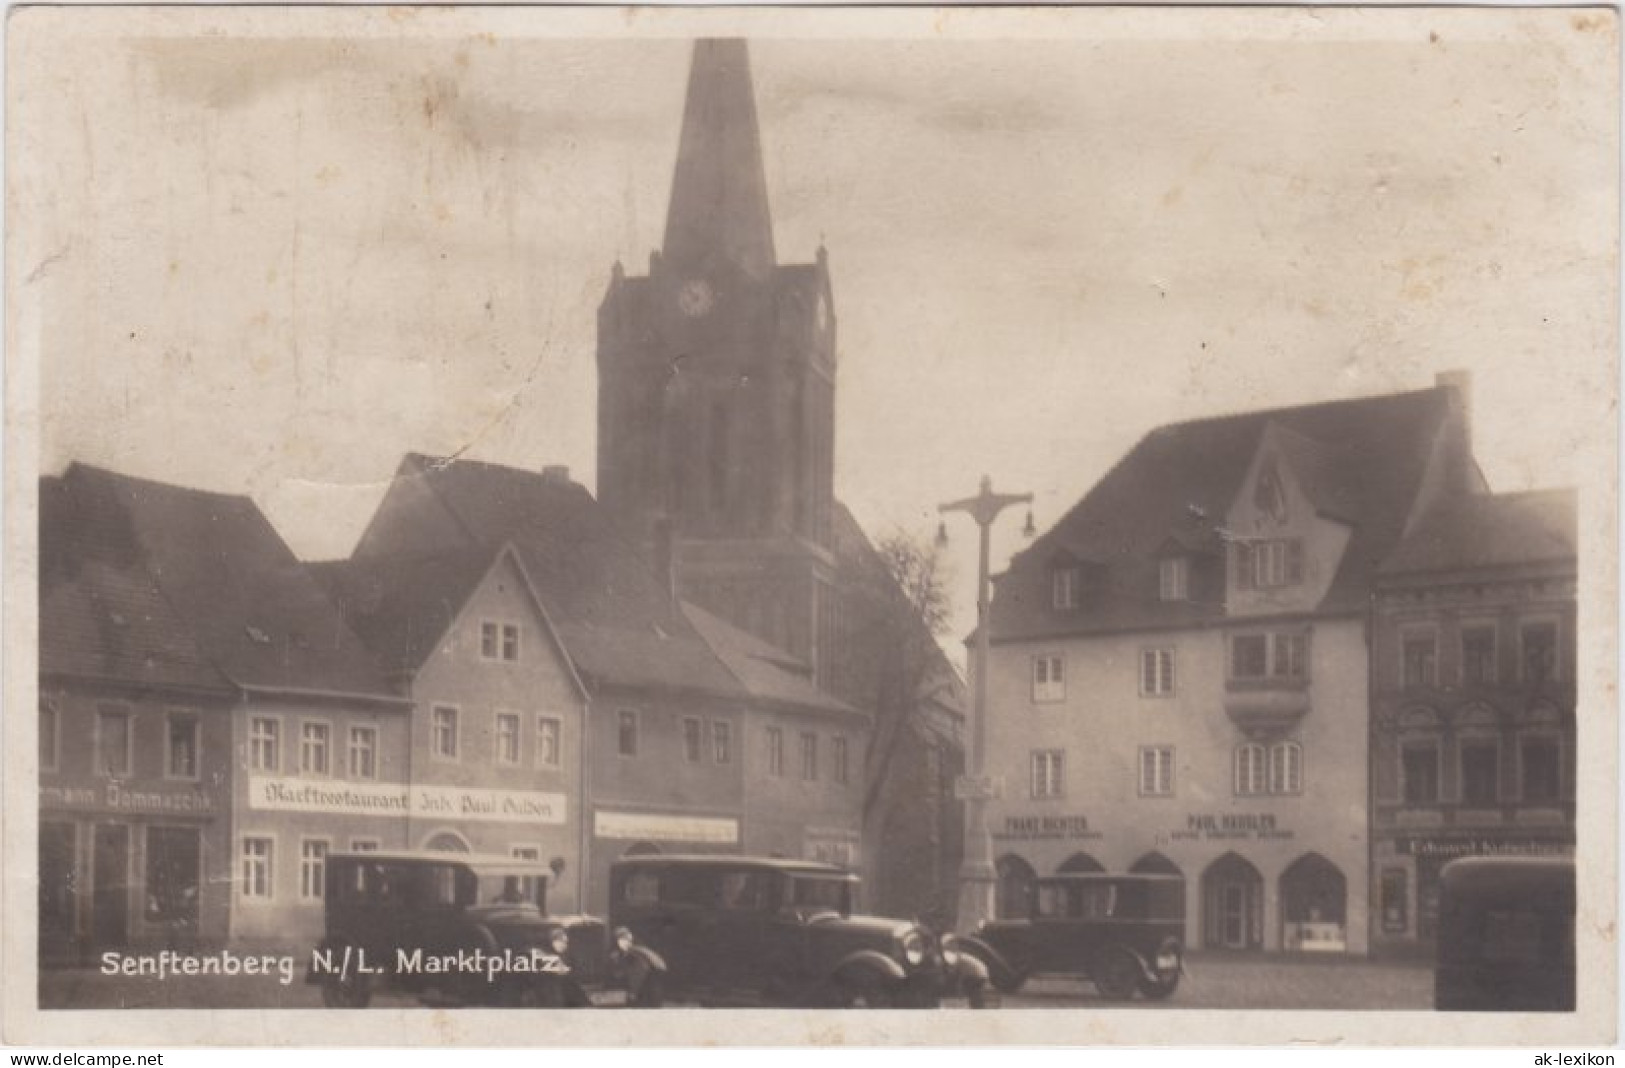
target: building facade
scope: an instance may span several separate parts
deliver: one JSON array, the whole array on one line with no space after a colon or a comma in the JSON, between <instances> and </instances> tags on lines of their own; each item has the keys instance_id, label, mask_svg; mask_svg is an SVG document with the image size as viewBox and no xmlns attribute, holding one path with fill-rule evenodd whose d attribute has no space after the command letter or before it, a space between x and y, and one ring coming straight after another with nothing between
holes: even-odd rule
<instances>
[{"instance_id":1,"label":"building facade","mask_svg":"<svg viewBox=\"0 0 1625 1068\"><path fill-rule=\"evenodd\" d=\"M1385 951L1429 950L1437 928L1439 869L1460 856L1572 854L1575 838L1577 500L1571 491L1544 491L1446 500L1419 521L1381 570L1374 608L1372 687L1372 894L1377 910L1372 940Z\"/></svg>"},{"instance_id":2,"label":"building facade","mask_svg":"<svg viewBox=\"0 0 1625 1068\"><path fill-rule=\"evenodd\" d=\"M1368 888L1368 616L1376 566L1399 542L1409 521L1441 494L1478 488L1459 387L1446 380L1431 390L1191 422L1154 430L995 583L989 687L989 770L1003 789L989 810L1000 911L1020 910L1037 875L1080 870L1160 871L1184 876L1188 944L1222 950L1366 953L1370 944Z\"/></svg>"}]
</instances>

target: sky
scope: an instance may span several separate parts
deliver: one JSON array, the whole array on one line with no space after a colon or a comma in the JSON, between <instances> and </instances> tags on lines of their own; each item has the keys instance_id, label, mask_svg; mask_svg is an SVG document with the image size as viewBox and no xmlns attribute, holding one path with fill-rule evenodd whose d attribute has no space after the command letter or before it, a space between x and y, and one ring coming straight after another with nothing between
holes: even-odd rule
<instances>
[{"instance_id":1,"label":"sky","mask_svg":"<svg viewBox=\"0 0 1625 1068\"><path fill-rule=\"evenodd\" d=\"M452 454L532 468L559 463L593 486L596 311L617 258L638 275L661 238L693 36L749 37L779 261L806 262L828 248L838 324L837 491L872 535L935 533L938 503L972 494L984 472L999 490L1034 492L1038 528L1051 524L1148 430L1173 420L1430 386L1439 370L1471 370L1477 454L1495 490L1613 480L1617 333L1617 26L1608 10L1111 9L986 13L420 11L380 9L26 12L12 19L14 288L13 351L38 360L39 470L82 460L146 477L254 496L296 552L310 559L347 555L405 451ZM957 634L974 623L975 527L949 519ZM995 566L1021 547L1019 511L996 528Z\"/></svg>"}]
</instances>

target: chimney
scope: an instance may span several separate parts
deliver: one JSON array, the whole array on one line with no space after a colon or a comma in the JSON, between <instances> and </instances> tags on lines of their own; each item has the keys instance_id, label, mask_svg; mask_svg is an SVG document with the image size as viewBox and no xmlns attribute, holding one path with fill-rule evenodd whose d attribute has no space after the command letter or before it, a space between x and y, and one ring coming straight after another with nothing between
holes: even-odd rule
<instances>
[{"instance_id":1,"label":"chimney","mask_svg":"<svg viewBox=\"0 0 1625 1068\"><path fill-rule=\"evenodd\" d=\"M570 474L569 467L565 465L547 465L542 468L541 475L544 483L551 485L568 485L570 481Z\"/></svg>"},{"instance_id":2,"label":"chimney","mask_svg":"<svg viewBox=\"0 0 1625 1068\"><path fill-rule=\"evenodd\" d=\"M1450 471L1449 490L1467 494L1478 492L1480 488L1475 477L1476 466L1473 459L1471 371L1463 368L1435 373L1435 387L1448 391L1449 433L1453 436L1450 445Z\"/></svg>"}]
</instances>

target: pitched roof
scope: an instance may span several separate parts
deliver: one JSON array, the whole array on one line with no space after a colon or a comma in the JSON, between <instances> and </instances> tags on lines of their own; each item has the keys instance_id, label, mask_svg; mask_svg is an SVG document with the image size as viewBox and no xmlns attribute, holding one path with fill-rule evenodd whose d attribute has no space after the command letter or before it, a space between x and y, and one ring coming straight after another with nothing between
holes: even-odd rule
<instances>
[{"instance_id":1,"label":"pitched roof","mask_svg":"<svg viewBox=\"0 0 1625 1068\"><path fill-rule=\"evenodd\" d=\"M758 639L694 604L684 602L681 607L702 638L738 682L752 697L782 705L838 714L860 715L854 708L819 689L810 679L808 670L796 671L786 667L786 655L782 650Z\"/></svg>"},{"instance_id":2,"label":"pitched roof","mask_svg":"<svg viewBox=\"0 0 1625 1068\"><path fill-rule=\"evenodd\" d=\"M1354 528L1341 564L1319 609L1343 612L1361 607L1377 566L1398 541L1420 491L1427 463L1448 413L1448 390L1433 389L1224 416L1163 426L1145 435L1059 522L1013 560L1007 572L997 577L991 615L995 640L1190 625L1223 617L1222 599L1165 603L1157 598L1157 556L1171 538L1204 540L1217 530L1242 484L1267 428L1274 427L1294 473L1313 501L1329 503ZM1080 610L1060 614L1050 610L1049 558L1060 548L1101 564Z\"/></svg>"},{"instance_id":3,"label":"pitched roof","mask_svg":"<svg viewBox=\"0 0 1625 1068\"><path fill-rule=\"evenodd\" d=\"M684 688L738 697L740 687L703 641L644 557L583 487L562 477L469 460L446 461L410 453L397 470L396 482L430 491L426 494L402 494L397 508L388 495L348 567L323 565L345 592L349 608L370 618L356 620L383 657L395 668L416 669L503 546L512 543L577 672L593 682L618 686ZM454 517L455 534L424 516L438 508Z\"/></svg>"},{"instance_id":4,"label":"pitched roof","mask_svg":"<svg viewBox=\"0 0 1625 1068\"><path fill-rule=\"evenodd\" d=\"M361 642L345 625L323 591L249 498L174 486L74 463L50 490L57 504L42 511L42 544L53 543L42 562L42 610L52 613L50 634L42 632L42 644L54 636L67 641L65 649L42 653L42 660L89 669L117 671L121 678L165 676L197 683L225 680L238 687L387 697L391 693Z\"/></svg>"},{"instance_id":5,"label":"pitched roof","mask_svg":"<svg viewBox=\"0 0 1625 1068\"><path fill-rule=\"evenodd\" d=\"M1421 572L1458 571L1537 564L1574 563L1577 557L1577 496L1573 489L1552 489L1518 493L1468 495L1445 498L1423 515L1379 569L1384 576L1410 575Z\"/></svg>"}]
</instances>

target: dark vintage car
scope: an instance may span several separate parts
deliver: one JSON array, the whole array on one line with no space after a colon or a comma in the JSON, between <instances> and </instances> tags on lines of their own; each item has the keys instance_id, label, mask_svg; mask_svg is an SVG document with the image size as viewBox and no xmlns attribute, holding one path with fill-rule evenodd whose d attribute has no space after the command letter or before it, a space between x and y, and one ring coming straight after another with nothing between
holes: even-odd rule
<instances>
[{"instance_id":1,"label":"dark vintage car","mask_svg":"<svg viewBox=\"0 0 1625 1068\"><path fill-rule=\"evenodd\" d=\"M827 1007L935 1007L944 995L962 995L977 1007L986 976L978 962L961 957L950 938L942 939L918 923L859 914L859 879L843 869L817 862L736 856L642 856L622 859L611 868L610 913L617 930L654 955L665 970L658 980L667 996L712 1005L761 1005Z\"/></svg>"},{"instance_id":2,"label":"dark vintage car","mask_svg":"<svg viewBox=\"0 0 1625 1068\"><path fill-rule=\"evenodd\" d=\"M306 979L321 986L324 1003L330 1007L365 1008L375 992L409 993L434 1003L493 1006L584 1006L590 1004L584 988L604 981L612 967L603 922L589 916L549 916L546 907L547 867L506 858L439 852L363 852L329 854L325 876L325 934L311 955Z\"/></svg>"},{"instance_id":3,"label":"dark vintage car","mask_svg":"<svg viewBox=\"0 0 1625 1068\"><path fill-rule=\"evenodd\" d=\"M1435 981L1435 1009L1447 1011L1574 1011L1576 995L1575 946L1576 880L1572 857L1471 857L1454 860L1441 869Z\"/></svg>"},{"instance_id":4,"label":"dark vintage car","mask_svg":"<svg viewBox=\"0 0 1625 1068\"><path fill-rule=\"evenodd\" d=\"M962 948L985 963L992 984L1002 992L1013 993L1032 975L1044 973L1080 976L1091 980L1105 998L1131 999L1137 991L1152 999L1165 999L1175 991L1183 973L1184 881L1176 875L1079 873L1036 879L1022 916L986 921L962 941Z\"/></svg>"}]
</instances>

